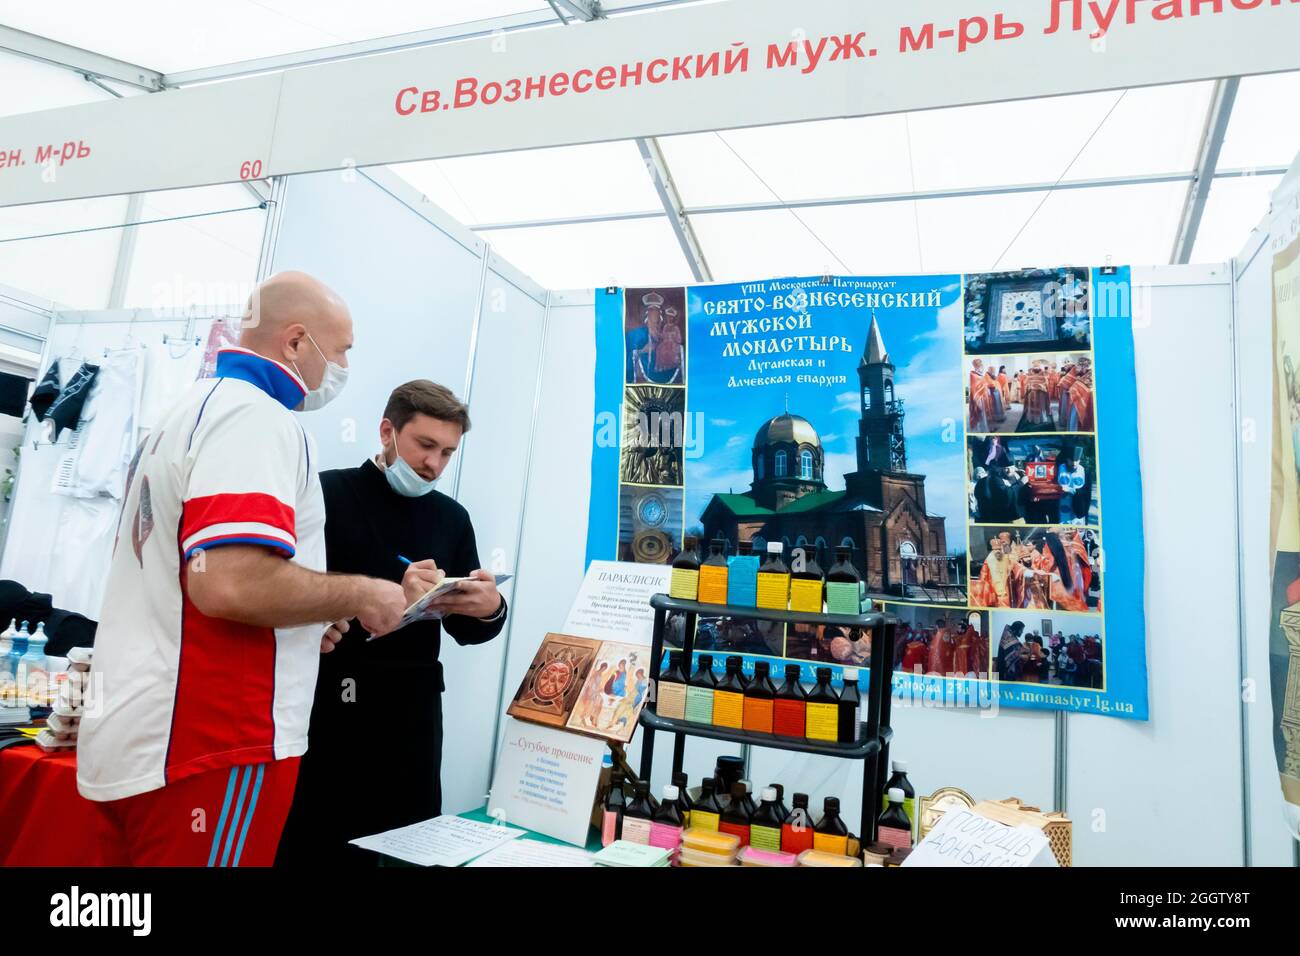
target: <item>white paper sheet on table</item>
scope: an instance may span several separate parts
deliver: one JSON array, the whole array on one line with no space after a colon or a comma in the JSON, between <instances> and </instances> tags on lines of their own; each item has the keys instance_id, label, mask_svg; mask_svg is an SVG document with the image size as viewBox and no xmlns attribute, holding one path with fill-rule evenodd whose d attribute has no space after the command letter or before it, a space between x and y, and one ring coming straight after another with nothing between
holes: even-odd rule
<instances>
[{"instance_id":1,"label":"white paper sheet on table","mask_svg":"<svg viewBox=\"0 0 1300 956\"><path fill-rule=\"evenodd\" d=\"M592 853L578 848L545 843L532 839L520 839L496 848L468 863L466 867L590 867L594 865Z\"/></svg>"},{"instance_id":2,"label":"white paper sheet on table","mask_svg":"<svg viewBox=\"0 0 1300 956\"><path fill-rule=\"evenodd\" d=\"M451 815L444 815L437 818L378 834L352 840L351 844L409 862L425 866L459 866L522 835L523 831L515 828L478 822Z\"/></svg>"}]
</instances>

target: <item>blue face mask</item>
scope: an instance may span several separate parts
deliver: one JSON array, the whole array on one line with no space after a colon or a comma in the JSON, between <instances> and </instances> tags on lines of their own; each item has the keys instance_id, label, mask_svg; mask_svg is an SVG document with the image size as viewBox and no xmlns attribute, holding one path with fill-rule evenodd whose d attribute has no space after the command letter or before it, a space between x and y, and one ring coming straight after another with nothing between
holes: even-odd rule
<instances>
[{"instance_id":1,"label":"blue face mask","mask_svg":"<svg viewBox=\"0 0 1300 956\"><path fill-rule=\"evenodd\" d=\"M424 496L434 490L438 479L426 480L407 464L396 450L396 444L394 439L395 461L390 465L386 465L384 469L385 476L391 488L400 495L412 498Z\"/></svg>"}]
</instances>

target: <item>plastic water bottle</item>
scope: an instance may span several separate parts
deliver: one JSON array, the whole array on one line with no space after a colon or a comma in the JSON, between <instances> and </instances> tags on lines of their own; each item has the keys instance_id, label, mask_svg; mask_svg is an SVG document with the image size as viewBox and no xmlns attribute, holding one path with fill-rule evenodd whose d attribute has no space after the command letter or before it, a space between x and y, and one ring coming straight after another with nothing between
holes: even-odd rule
<instances>
[{"instance_id":1,"label":"plastic water bottle","mask_svg":"<svg viewBox=\"0 0 1300 956\"><path fill-rule=\"evenodd\" d=\"M0 632L0 661L7 657L12 650L13 638L16 632L16 619L11 619L10 625L2 632Z\"/></svg>"},{"instance_id":2,"label":"plastic water bottle","mask_svg":"<svg viewBox=\"0 0 1300 956\"><path fill-rule=\"evenodd\" d=\"M16 632L16 620L11 620L10 626L0 633L0 707L14 704L13 693L16 662L11 659L13 648L13 638Z\"/></svg>"},{"instance_id":3,"label":"plastic water bottle","mask_svg":"<svg viewBox=\"0 0 1300 956\"><path fill-rule=\"evenodd\" d=\"M35 633L29 636L24 654L19 660L16 671L16 680L20 694L25 694L29 707L38 708L48 706L48 661L45 654L46 638L43 623L39 623Z\"/></svg>"},{"instance_id":4,"label":"plastic water bottle","mask_svg":"<svg viewBox=\"0 0 1300 956\"><path fill-rule=\"evenodd\" d=\"M9 642L9 650L5 660L5 670L8 675L16 679L18 662L26 650L29 636L26 632L27 622L23 621L22 629L11 634Z\"/></svg>"}]
</instances>

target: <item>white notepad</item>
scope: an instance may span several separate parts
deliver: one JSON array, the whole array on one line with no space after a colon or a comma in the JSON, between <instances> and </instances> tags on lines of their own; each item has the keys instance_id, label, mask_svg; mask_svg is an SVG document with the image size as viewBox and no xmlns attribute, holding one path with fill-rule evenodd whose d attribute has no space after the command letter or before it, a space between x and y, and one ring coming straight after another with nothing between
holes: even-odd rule
<instances>
[{"instance_id":1,"label":"white notepad","mask_svg":"<svg viewBox=\"0 0 1300 956\"><path fill-rule=\"evenodd\" d=\"M524 838L502 845L469 862L466 867L590 867L594 865L593 854L578 848L545 843L537 840Z\"/></svg>"},{"instance_id":2,"label":"white notepad","mask_svg":"<svg viewBox=\"0 0 1300 956\"><path fill-rule=\"evenodd\" d=\"M459 866L522 835L524 831L515 828L478 822L451 815L444 815L430 820L374 835L352 840L351 844L408 862L424 866Z\"/></svg>"}]
</instances>

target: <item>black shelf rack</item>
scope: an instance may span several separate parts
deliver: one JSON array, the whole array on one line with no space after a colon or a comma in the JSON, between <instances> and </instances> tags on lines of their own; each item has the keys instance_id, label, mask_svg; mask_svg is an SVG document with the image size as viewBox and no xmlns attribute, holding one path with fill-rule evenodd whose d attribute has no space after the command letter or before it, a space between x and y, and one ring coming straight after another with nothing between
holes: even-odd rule
<instances>
[{"instance_id":1,"label":"black shelf rack","mask_svg":"<svg viewBox=\"0 0 1300 956\"><path fill-rule=\"evenodd\" d=\"M870 669L865 695L866 719L861 723L858 742L834 743L759 733L661 717L656 712L657 692L643 710L638 721L645 731L642 743L640 777L648 781L651 777L656 732L673 733L673 774L682 770L686 736L692 736L760 747L863 761L862 819L859 834L863 847L875 841L880 794L885 784L892 730L889 726L892 696L893 649L896 619L893 615L876 612L854 615L813 613L744 606L718 605L678 599L662 593L651 596L650 603L655 612L651 656L656 685L663 661L665 625L669 611L685 613L683 660L693 672L694 636L699 615L728 616L795 624L834 625L868 630L872 633Z\"/></svg>"}]
</instances>

